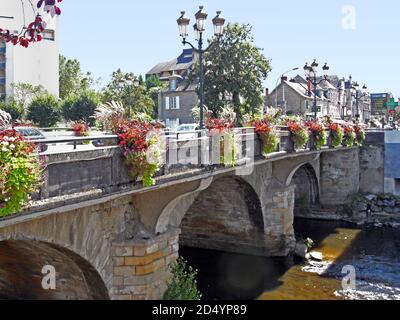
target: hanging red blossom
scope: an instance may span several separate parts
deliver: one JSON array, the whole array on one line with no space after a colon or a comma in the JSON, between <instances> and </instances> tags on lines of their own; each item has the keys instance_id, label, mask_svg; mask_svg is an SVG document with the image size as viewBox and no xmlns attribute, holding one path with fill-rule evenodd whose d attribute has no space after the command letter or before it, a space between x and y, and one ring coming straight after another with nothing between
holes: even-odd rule
<instances>
[{"instance_id":1,"label":"hanging red blossom","mask_svg":"<svg viewBox=\"0 0 400 320\"><path fill-rule=\"evenodd\" d=\"M35 42L39 42L43 39L42 32L46 29L47 25L40 14L37 14L34 21L23 27L21 32L17 35L10 32L10 30L0 28L0 41L3 40L8 43L15 45L19 45L23 47L28 48L31 43ZM37 8L43 8L44 12L45 12L51 15L51 17L57 16L61 14L61 9L56 5L62 2L62 0L39 0L37 4Z\"/></svg>"}]
</instances>

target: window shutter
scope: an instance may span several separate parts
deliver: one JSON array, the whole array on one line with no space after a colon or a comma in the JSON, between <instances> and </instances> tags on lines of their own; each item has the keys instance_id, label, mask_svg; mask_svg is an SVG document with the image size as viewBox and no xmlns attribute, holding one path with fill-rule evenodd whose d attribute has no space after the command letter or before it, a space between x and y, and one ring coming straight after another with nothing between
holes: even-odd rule
<instances>
[{"instance_id":1,"label":"window shutter","mask_svg":"<svg viewBox=\"0 0 400 320\"><path fill-rule=\"evenodd\" d=\"M180 109L180 98L178 95L176 98L176 109Z\"/></svg>"},{"instance_id":2,"label":"window shutter","mask_svg":"<svg viewBox=\"0 0 400 320\"><path fill-rule=\"evenodd\" d=\"M166 110L169 110L170 108L170 101L169 97L166 97L165 100L165 104Z\"/></svg>"}]
</instances>

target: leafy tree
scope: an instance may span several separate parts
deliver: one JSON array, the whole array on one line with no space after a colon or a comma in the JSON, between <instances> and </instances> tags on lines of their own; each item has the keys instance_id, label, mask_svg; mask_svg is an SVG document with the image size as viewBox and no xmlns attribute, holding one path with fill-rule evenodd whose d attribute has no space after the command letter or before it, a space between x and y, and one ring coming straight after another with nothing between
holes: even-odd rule
<instances>
[{"instance_id":1,"label":"leafy tree","mask_svg":"<svg viewBox=\"0 0 400 320\"><path fill-rule=\"evenodd\" d=\"M48 94L37 98L32 101L28 108L27 119L30 120L41 127L51 127L57 124L58 121L60 120L61 112L58 100L53 96Z\"/></svg>"},{"instance_id":2,"label":"leafy tree","mask_svg":"<svg viewBox=\"0 0 400 320\"><path fill-rule=\"evenodd\" d=\"M47 91L42 85L34 85L27 83L12 83L11 86L13 90L13 100L19 104L21 104L25 111L33 99L49 93Z\"/></svg>"},{"instance_id":3,"label":"leafy tree","mask_svg":"<svg viewBox=\"0 0 400 320\"><path fill-rule=\"evenodd\" d=\"M134 82L135 76L133 73L124 73L120 68L117 71L113 72L111 81L103 90L103 103L110 103L113 101L122 103L126 108L127 115L128 114L146 113L148 115L153 115L154 102L148 93L145 84L140 82L136 86Z\"/></svg>"},{"instance_id":4,"label":"leafy tree","mask_svg":"<svg viewBox=\"0 0 400 320\"><path fill-rule=\"evenodd\" d=\"M199 291L198 291L196 278L197 274L197 270L187 266L187 262L181 257L173 264L171 269L173 277L168 284L168 288L163 298L165 300L173 301L196 300L201 300L201 295Z\"/></svg>"},{"instance_id":5,"label":"leafy tree","mask_svg":"<svg viewBox=\"0 0 400 320\"><path fill-rule=\"evenodd\" d=\"M91 125L93 125L95 121L93 117L95 113L96 109L100 104L100 98L98 94L94 91L87 90L82 92L78 95L71 95L63 102L62 106L62 110L65 120L74 121L83 121Z\"/></svg>"},{"instance_id":6,"label":"leafy tree","mask_svg":"<svg viewBox=\"0 0 400 320\"><path fill-rule=\"evenodd\" d=\"M24 112L24 108L22 104L18 102L13 99L6 101L0 101L0 110L2 110L10 114L13 121L20 120L23 118Z\"/></svg>"},{"instance_id":7,"label":"leafy tree","mask_svg":"<svg viewBox=\"0 0 400 320\"><path fill-rule=\"evenodd\" d=\"M212 38L210 42L211 46L210 50L204 55L205 64L205 104L216 114L220 111L223 106L232 104L238 117L238 121L242 121L243 115L248 113L252 114L258 112L263 103L262 93L263 91L262 80L265 80L271 70L270 60L265 57L262 49L255 46L251 26L238 24L237 23L228 25L218 45L216 37ZM199 68L196 67L197 73Z\"/></svg>"},{"instance_id":8,"label":"leafy tree","mask_svg":"<svg viewBox=\"0 0 400 320\"><path fill-rule=\"evenodd\" d=\"M86 74L82 72L80 62L75 59L68 59L62 55L59 55L59 72L60 94L60 99L67 99L71 95L77 94L79 92L88 90L91 84L93 83L93 79L90 73L86 73Z\"/></svg>"}]
</instances>

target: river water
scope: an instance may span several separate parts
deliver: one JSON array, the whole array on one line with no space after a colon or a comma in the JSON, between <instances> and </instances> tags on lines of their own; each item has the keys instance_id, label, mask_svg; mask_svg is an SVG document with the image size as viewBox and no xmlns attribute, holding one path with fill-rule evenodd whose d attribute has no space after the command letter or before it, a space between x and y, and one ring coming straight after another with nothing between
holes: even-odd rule
<instances>
[{"instance_id":1,"label":"river water","mask_svg":"<svg viewBox=\"0 0 400 320\"><path fill-rule=\"evenodd\" d=\"M310 237L316 244L313 250L324 253L324 262L305 262L292 257L284 258L265 258L189 248L181 248L181 254L188 260L189 264L199 270L198 285L204 299L213 300L237 299L284 300L341 300L345 299L360 300L400 300L400 230L385 228L380 229L372 228L361 229L352 225L336 222L301 220L296 220L295 225L297 239ZM352 266L355 271L356 286L355 290L342 290L342 280L349 273L342 273L344 267L348 268Z\"/></svg>"}]
</instances>

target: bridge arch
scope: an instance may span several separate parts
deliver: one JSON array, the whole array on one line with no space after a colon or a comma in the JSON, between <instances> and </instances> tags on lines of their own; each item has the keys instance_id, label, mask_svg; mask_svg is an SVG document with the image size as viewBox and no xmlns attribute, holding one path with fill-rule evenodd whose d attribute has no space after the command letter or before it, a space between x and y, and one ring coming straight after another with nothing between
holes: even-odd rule
<instances>
[{"instance_id":1,"label":"bridge arch","mask_svg":"<svg viewBox=\"0 0 400 320\"><path fill-rule=\"evenodd\" d=\"M295 216L304 216L310 214L311 209L319 204L320 187L318 177L315 169L310 163L306 163L296 168L291 174L288 179L288 183L295 186Z\"/></svg>"},{"instance_id":2,"label":"bridge arch","mask_svg":"<svg viewBox=\"0 0 400 320\"><path fill-rule=\"evenodd\" d=\"M98 273L89 262L77 254L65 248L52 244L44 242L28 240L5 240L0 242L0 299L25 300L109 300L108 291L102 279ZM42 280L48 273L42 274L42 271L45 266L53 266L56 272L55 282L56 286L55 290L47 290L43 289Z\"/></svg>"},{"instance_id":3,"label":"bridge arch","mask_svg":"<svg viewBox=\"0 0 400 320\"><path fill-rule=\"evenodd\" d=\"M217 177L208 188L198 193L196 197L184 215L181 225L182 234L180 240L181 245L209 249L223 250L229 252L236 252L252 254L259 254L259 247L264 248L265 237L263 213L260 200L257 193L250 184L240 177L228 175L227 176Z\"/></svg>"}]
</instances>

